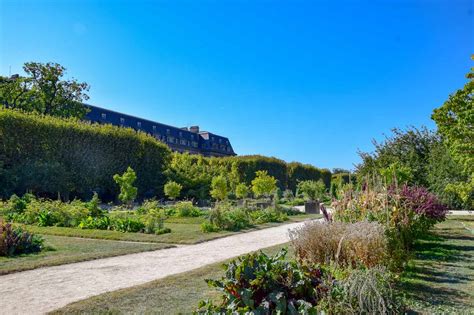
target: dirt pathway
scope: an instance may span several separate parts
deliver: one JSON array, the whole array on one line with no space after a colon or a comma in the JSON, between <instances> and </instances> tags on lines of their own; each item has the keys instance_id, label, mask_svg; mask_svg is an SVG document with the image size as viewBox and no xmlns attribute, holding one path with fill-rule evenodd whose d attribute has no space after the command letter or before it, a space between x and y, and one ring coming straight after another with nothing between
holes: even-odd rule
<instances>
[{"instance_id":1,"label":"dirt pathway","mask_svg":"<svg viewBox=\"0 0 474 315\"><path fill-rule=\"evenodd\" d=\"M127 255L103 259L45 268L0 276L0 314L41 314L64 306L72 302L103 293L141 284L175 274L187 271L263 248L288 242L288 229L295 228L305 223L299 222L231 236L195 245L184 245L180 247Z\"/></svg>"}]
</instances>

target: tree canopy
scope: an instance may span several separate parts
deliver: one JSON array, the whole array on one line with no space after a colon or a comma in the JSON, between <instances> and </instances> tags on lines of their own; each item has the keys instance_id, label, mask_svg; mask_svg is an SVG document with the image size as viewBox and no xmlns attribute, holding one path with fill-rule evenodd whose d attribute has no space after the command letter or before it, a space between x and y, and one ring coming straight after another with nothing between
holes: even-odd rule
<instances>
[{"instance_id":1,"label":"tree canopy","mask_svg":"<svg viewBox=\"0 0 474 315\"><path fill-rule=\"evenodd\" d=\"M63 78L66 73L66 68L56 63L26 62L23 67L26 76L24 77L17 75L10 77L0 76L0 104L7 108L39 113L53 116L83 118L87 112L87 108L83 105L83 101L90 99L87 93L89 86L86 82L79 82L75 79L65 80Z\"/></svg>"}]
</instances>

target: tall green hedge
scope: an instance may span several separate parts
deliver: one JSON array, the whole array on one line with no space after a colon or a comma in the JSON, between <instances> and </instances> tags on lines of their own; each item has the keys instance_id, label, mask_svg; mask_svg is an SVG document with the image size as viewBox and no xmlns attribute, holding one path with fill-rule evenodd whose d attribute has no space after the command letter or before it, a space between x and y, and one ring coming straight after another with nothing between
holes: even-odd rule
<instances>
[{"instance_id":1,"label":"tall green hedge","mask_svg":"<svg viewBox=\"0 0 474 315\"><path fill-rule=\"evenodd\" d=\"M297 186L300 181L312 180L317 181L322 179L322 171L314 166L308 164L304 164L297 162L292 162L288 164L288 188L294 192L296 191Z\"/></svg>"},{"instance_id":2,"label":"tall green hedge","mask_svg":"<svg viewBox=\"0 0 474 315\"><path fill-rule=\"evenodd\" d=\"M138 177L137 184L140 197L162 194L162 187L167 179L164 173L170 162L171 153L168 147L148 135L125 128L121 128L109 125L93 125L78 121L22 113L0 108L0 194L7 198L11 193L23 193L28 190L40 195L55 196L59 193L66 198L78 197L86 198L96 191L105 199L112 199L116 196L118 189L112 178L115 173L123 173L129 165L136 171Z\"/></svg>"},{"instance_id":3,"label":"tall green hedge","mask_svg":"<svg viewBox=\"0 0 474 315\"><path fill-rule=\"evenodd\" d=\"M287 165L285 161L272 157L268 157L257 155L251 155L247 156L239 156L226 159L236 163L236 165L240 179L240 181L250 185L251 181L255 178L256 171L262 170L266 170L269 174L277 179L277 185L280 189L284 190L287 186Z\"/></svg>"},{"instance_id":4,"label":"tall green hedge","mask_svg":"<svg viewBox=\"0 0 474 315\"><path fill-rule=\"evenodd\" d=\"M331 177L330 171L299 163L288 163L279 159L261 155L211 158L195 155L172 153L167 146L148 135L129 129L106 125L89 124L79 121L22 113L0 108L0 197L8 198L12 193L21 194L29 190L40 196L57 197L58 193L65 198L89 198L94 190L105 200L114 200L118 193L118 188L112 178L114 174L121 174L130 166L136 171L139 197L144 198L163 195L163 186L167 180L173 180L183 185L182 197L208 200L211 181L214 176L225 175L233 191L238 182L250 185L255 176L256 171L264 170L277 179L278 186L282 190L289 188L295 190L299 180L323 180L329 188Z\"/></svg>"}]
</instances>

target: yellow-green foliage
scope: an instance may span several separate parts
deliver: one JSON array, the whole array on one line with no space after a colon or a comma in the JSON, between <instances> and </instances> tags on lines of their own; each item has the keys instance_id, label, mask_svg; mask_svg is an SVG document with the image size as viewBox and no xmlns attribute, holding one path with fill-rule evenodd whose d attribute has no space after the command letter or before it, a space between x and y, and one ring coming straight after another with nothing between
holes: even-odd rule
<instances>
[{"instance_id":1,"label":"yellow-green foliage","mask_svg":"<svg viewBox=\"0 0 474 315\"><path fill-rule=\"evenodd\" d=\"M113 174L122 173L129 165L136 171L139 197L148 194L161 194L165 178L164 171L169 164L171 156L169 148L152 137L135 130L107 125L93 125L74 120L27 114L0 108L0 161L0 176L2 180L1 194L7 197L13 192L22 193L29 189L35 193L57 197L58 193L86 198L96 191L103 197L114 198L119 190L113 180Z\"/></svg>"},{"instance_id":2,"label":"yellow-green foliage","mask_svg":"<svg viewBox=\"0 0 474 315\"><path fill-rule=\"evenodd\" d=\"M313 166L308 164L304 164L297 162L292 162L288 164L288 188L294 192L296 192L297 186L299 182L311 180L314 181L322 180L326 186L328 189L331 181L331 174L329 170L325 169L319 169Z\"/></svg>"}]
</instances>

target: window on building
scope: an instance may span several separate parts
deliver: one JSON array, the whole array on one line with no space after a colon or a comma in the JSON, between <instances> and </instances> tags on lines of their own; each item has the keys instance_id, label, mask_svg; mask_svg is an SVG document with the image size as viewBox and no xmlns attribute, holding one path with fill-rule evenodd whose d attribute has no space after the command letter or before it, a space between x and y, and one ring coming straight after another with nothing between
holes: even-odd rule
<instances>
[{"instance_id":1,"label":"window on building","mask_svg":"<svg viewBox=\"0 0 474 315\"><path fill-rule=\"evenodd\" d=\"M101 116L102 119L106 119L107 117L106 113L102 113Z\"/></svg>"},{"instance_id":2,"label":"window on building","mask_svg":"<svg viewBox=\"0 0 474 315\"><path fill-rule=\"evenodd\" d=\"M166 129L166 133L169 134L170 134L170 129Z\"/></svg>"},{"instance_id":3,"label":"window on building","mask_svg":"<svg viewBox=\"0 0 474 315\"><path fill-rule=\"evenodd\" d=\"M140 128L141 128L141 124L142 126L141 122L137 122L137 127Z\"/></svg>"},{"instance_id":4,"label":"window on building","mask_svg":"<svg viewBox=\"0 0 474 315\"><path fill-rule=\"evenodd\" d=\"M210 140L215 141L215 138L213 137L210 138L212 139Z\"/></svg>"},{"instance_id":5,"label":"window on building","mask_svg":"<svg viewBox=\"0 0 474 315\"><path fill-rule=\"evenodd\" d=\"M179 132L179 136L182 137L182 132Z\"/></svg>"},{"instance_id":6,"label":"window on building","mask_svg":"<svg viewBox=\"0 0 474 315\"><path fill-rule=\"evenodd\" d=\"M152 127L153 131L156 131L156 126L154 126Z\"/></svg>"},{"instance_id":7,"label":"window on building","mask_svg":"<svg viewBox=\"0 0 474 315\"><path fill-rule=\"evenodd\" d=\"M123 117L121 118L120 119L120 123L123 124L124 124L125 120Z\"/></svg>"},{"instance_id":8,"label":"window on building","mask_svg":"<svg viewBox=\"0 0 474 315\"><path fill-rule=\"evenodd\" d=\"M180 139L180 144L182 145L186 145L187 143L188 142L184 139Z\"/></svg>"},{"instance_id":9,"label":"window on building","mask_svg":"<svg viewBox=\"0 0 474 315\"><path fill-rule=\"evenodd\" d=\"M175 138L171 136L169 136L168 135L167 140L169 143L174 143L175 142Z\"/></svg>"}]
</instances>

